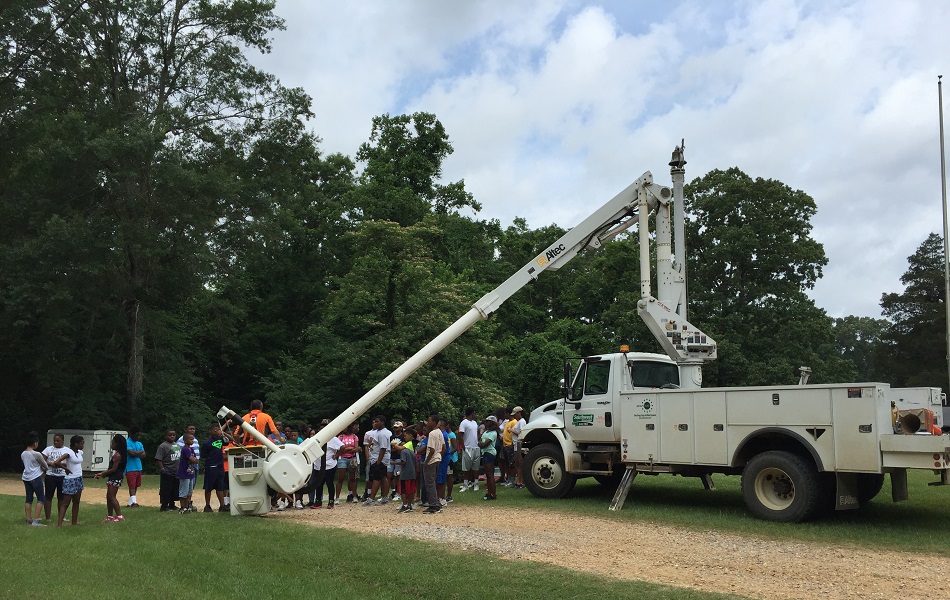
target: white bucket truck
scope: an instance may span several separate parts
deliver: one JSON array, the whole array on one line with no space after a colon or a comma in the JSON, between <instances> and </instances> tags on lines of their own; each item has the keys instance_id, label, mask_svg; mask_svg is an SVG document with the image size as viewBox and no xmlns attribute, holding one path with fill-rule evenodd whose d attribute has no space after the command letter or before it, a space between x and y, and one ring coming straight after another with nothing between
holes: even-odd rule
<instances>
[{"instance_id":1,"label":"white bucket truck","mask_svg":"<svg viewBox=\"0 0 950 600\"><path fill-rule=\"evenodd\" d=\"M536 409L520 437L528 452L522 465L526 484L534 495L555 498L567 495L579 477L592 476L604 482L621 483L610 508L620 509L636 473L672 473L699 477L712 488L711 473L741 474L744 500L755 515L768 520L802 521L816 514L821 507L856 508L880 491L886 472L891 475L894 500L907 498L906 471L911 468L935 470L946 484L950 458L950 436L940 434L940 390L933 388L894 390L882 383L740 388L702 388L702 364L716 358L716 342L687 320L683 202L684 160L682 146L675 149L670 163L673 188L657 185L648 171L473 305L471 309L315 435L299 445L277 447L225 406L218 413L219 418L231 418L264 446L266 457L259 465L269 486L290 494L306 485L313 464L322 454L321 446L377 403L385 395L474 324L489 317L507 299L548 270L557 270L585 248L595 248L639 223L641 296L637 310L667 355L624 352L583 358L565 370L565 398ZM658 295L651 291L649 215L655 214ZM232 498L240 484L232 478Z\"/></svg>"}]
</instances>

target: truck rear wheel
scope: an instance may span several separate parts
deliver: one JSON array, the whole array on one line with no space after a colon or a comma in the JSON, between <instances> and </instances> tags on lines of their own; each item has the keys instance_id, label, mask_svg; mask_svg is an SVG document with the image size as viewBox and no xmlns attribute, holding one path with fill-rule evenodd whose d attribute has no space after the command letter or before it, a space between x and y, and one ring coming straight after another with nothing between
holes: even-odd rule
<instances>
[{"instance_id":1,"label":"truck rear wheel","mask_svg":"<svg viewBox=\"0 0 950 600\"><path fill-rule=\"evenodd\" d=\"M860 506L864 506L877 496L882 489L885 481L885 476L882 474L872 474L862 473L857 475L858 497L858 502Z\"/></svg>"},{"instance_id":2,"label":"truck rear wheel","mask_svg":"<svg viewBox=\"0 0 950 600\"><path fill-rule=\"evenodd\" d=\"M522 464L522 476L526 486L533 495L544 498L563 498L572 490L576 482L576 477L565 470L564 463L560 448L553 444L540 444L529 451Z\"/></svg>"},{"instance_id":3,"label":"truck rear wheel","mask_svg":"<svg viewBox=\"0 0 950 600\"><path fill-rule=\"evenodd\" d=\"M822 496L819 475L814 466L807 460L797 455L783 451L769 451L756 456L747 463L742 475L742 490L744 501L751 512L757 517L765 520L784 522L800 522L811 518L819 507Z\"/></svg>"}]
</instances>

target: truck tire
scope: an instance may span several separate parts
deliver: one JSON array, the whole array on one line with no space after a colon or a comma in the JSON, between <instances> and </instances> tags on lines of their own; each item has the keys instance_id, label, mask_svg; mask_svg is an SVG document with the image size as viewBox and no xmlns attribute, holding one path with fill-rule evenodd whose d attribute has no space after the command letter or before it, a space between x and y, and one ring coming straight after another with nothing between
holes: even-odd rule
<instances>
[{"instance_id":1,"label":"truck tire","mask_svg":"<svg viewBox=\"0 0 950 600\"><path fill-rule=\"evenodd\" d=\"M537 497L558 499L566 496L573 488L576 482L576 477L565 470L561 449L553 444L540 444L529 451L523 461L522 468L523 481L530 492Z\"/></svg>"},{"instance_id":2,"label":"truck tire","mask_svg":"<svg viewBox=\"0 0 950 600\"><path fill-rule=\"evenodd\" d=\"M883 487L885 480L884 474L872 474L862 473L857 475L857 485L858 491L857 496L859 505L864 506L876 497Z\"/></svg>"},{"instance_id":3,"label":"truck tire","mask_svg":"<svg viewBox=\"0 0 950 600\"><path fill-rule=\"evenodd\" d=\"M743 498L750 511L757 517L765 520L783 522L802 522L814 516L823 498L821 483L818 472L811 462L797 455L784 451L768 451L753 457L745 466L742 476L742 488Z\"/></svg>"}]
</instances>

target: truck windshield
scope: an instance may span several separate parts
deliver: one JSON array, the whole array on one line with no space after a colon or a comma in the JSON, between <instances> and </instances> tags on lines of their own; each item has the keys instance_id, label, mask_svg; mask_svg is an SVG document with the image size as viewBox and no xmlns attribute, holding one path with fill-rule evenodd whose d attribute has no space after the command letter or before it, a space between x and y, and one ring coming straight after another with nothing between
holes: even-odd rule
<instances>
[{"instance_id":1,"label":"truck windshield","mask_svg":"<svg viewBox=\"0 0 950 600\"><path fill-rule=\"evenodd\" d=\"M634 387L656 388L660 388L664 386L674 386L678 387L680 383L678 368L675 364L647 361L636 361L630 366L632 380Z\"/></svg>"}]
</instances>

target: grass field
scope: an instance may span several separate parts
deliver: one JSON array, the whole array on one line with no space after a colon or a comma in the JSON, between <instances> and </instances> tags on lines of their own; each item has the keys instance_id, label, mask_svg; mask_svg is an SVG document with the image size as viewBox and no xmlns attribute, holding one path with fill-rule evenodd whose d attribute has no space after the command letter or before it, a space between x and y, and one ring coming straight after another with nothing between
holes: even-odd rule
<instances>
[{"instance_id":1,"label":"grass field","mask_svg":"<svg viewBox=\"0 0 950 600\"><path fill-rule=\"evenodd\" d=\"M623 582L525 561L505 560L485 554L476 559L434 544L320 528L274 519L234 518L224 515L193 519L152 509L134 510L134 519L122 524L101 525L103 482L89 479L80 520L84 525L76 528L31 528L23 525L22 498L1 495L0 543L10 550L0 563L0 599L26 596L22 583L42 579L45 597L128 598L130 581L140 597L193 599L235 594L266 598L340 597L351 598L478 598L575 598L710 599L724 596L630 581ZM927 486L935 478L928 472L910 473L910 502L890 503L888 481L881 495L861 511L834 513L819 521L795 525L762 522L748 515L740 497L738 477L716 476L717 491L705 492L697 479L639 476L621 513L606 511L612 493L591 480L580 481L571 499L544 502L523 491L499 488L499 505L547 510L551 518L570 519L575 513L626 521L645 521L700 530L713 530L767 538L854 546L950 556L943 534L950 528L950 488ZM459 504L478 503L477 494L455 494ZM487 582L515 586L510 590L490 590ZM146 476L145 488L157 488L157 476ZM55 557L55 575L48 572L50 557ZM437 595L427 592L433 584L440 586Z\"/></svg>"},{"instance_id":2,"label":"grass field","mask_svg":"<svg viewBox=\"0 0 950 600\"><path fill-rule=\"evenodd\" d=\"M79 526L33 528L22 524L23 499L13 496L0 496L0 513L6 516L0 529L0 542L7 551L0 565L0 598L24 598L41 589L43 598L117 599L140 598L193 599L232 597L292 600L299 598L393 599L416 598L460 599L489 598L547 599L552 598L674 600L712 600L733 597L636 582L620 581L524 561L505 560L489 555L474 556L450 550L442 545L312 527L279 520L162 513L153 509L132 511L134 517L122 524L99 524L104 506L84 505ZM99 494L94 486L83 493Z\"/></svg>"}]
</instances>

